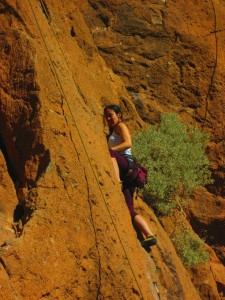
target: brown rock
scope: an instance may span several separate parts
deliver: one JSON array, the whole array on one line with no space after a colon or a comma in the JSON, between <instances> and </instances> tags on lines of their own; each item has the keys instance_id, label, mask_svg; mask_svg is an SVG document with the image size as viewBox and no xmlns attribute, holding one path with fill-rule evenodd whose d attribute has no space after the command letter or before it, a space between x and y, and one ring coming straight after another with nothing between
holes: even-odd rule
<instances>
[{"instance_id":1,"label":"brown rock","mask_svg":"<svg viewBox=\"0 0 225 300\"><path fill-rule=\"evenodd\" d=\"M224 247L225 234L224 230L225 226L225 199L219 196L218 197L210 193L205 189L200 189L195 191L193 200L188 207L187 213L189 221L193 228L198 234L199 236L205 240L207 244L211 246L215 251L223 264L224 264L225 260L224 253L225 248Z\"/></svg>"},{"instance_id":2,"label":"brown rock","mask_svg":"<svg viewBox=\"0 0 225 300\"><path fill-rule=\"evenodd\" d=\"M4 242L6 240L14 237L14 231L12 227L14 216L14 212L18 203L18 201L13 183L9 175L4 157L1 151L0 152L0 193L1 197L0 206L0 244L1 246Z\"/></svg>"},{"instance_id":3,"label":"brown rock","mask_svg":"<svg viewBox=\"0 0 225 300\"><path fill-rule=\"evenodd\" d=\"M216 242L215 246L209 241L210 237L218 241L218 244L223 244L224 239L223 237L224 209L221 210L222 202L220 208L216 207L216 203L213 199L212 194L210 198L206 189L200 189L195 192L195 200L188 204L188 209L186 209L187 216L184 212L177 210L169 217L163 217L162 219L166 232L173 237L174 233L182 229L181 227L193 229L207 244L205 245L210 256L210 258L208 262L204 264L199 264L196 266L187 268L193 283L197 289L202 299L208 299L210 298L219 300L221 295L224 295L225 279L224 275L225 271L225 266L220 262L224 262L222 256L216 256L217 251ZM215 248L216 253L212 250ZM208 243L211 247L207 246Z\"/></svg>"},{"instance_id":4,"label":"brown rock","mask_svg":"<svg viewBox=\"0 0 225 300\"><path fill-rule=\"evenodd\" d=\"M13 3L6 3L1 4L7 13L6 17L1 14L1 22L7 30L3 34L1 41L3 77L1 79L1 114L3 118L0 129L2 142L8 157L8 163L13 181L20 188L28 187L28 191L21 196L20 189L18 194L24 208L24 213L21 219L23 227L18 238L6 241L1 249L2 276L5 280L3 299L11 295L23 299L39 299L47 296L52 299L84 299L97 298L139 299L141 291L148 299L156 299L157 296L150 278L146 276L145 258L132 231L131 220L119 188L115 186L115 178L111 179L113 172L103 132L102 104L110 103L118 94L126 114L136 115L139 120L133 105L126 100L127 95L120 82L104 64L101 58L96 54L96 50L82 17L72 2L68 6L63 13L59 4L55 3L48 7L55 17L69 14L71 8L76 11L75 20L80 26L81 32L76 32L78 42L74 41L67 26L73 22L59 18L58 26L67 33L60 36L64 42L64 49L71 49L68 53L74 57L69 69L63 58L59 46L52 33L45 15L37 3L33 7L40 22L60 78L60 83L52 72L51 64L30 8L20 1L15 8ZM129 254L130 261L133 266L133 274L100 192L96 182L74 122L74 117L79 128L92 162L96 170L117 225L119 234ZM71 115L65 100L70 101ZM136 274L141 289L137 285L134 274ZM77 87L74 83L72 74L76 77ZM63 91L56 86L62 83ZM9 80L12 76L15 83ZM105 82L103 91L102 82Z\"/></svg>"},{"instance_id":5,"label":"brown rock","mask_svg":"<svg viewBox=\"0 0 225 300\"><path fill-rule=\"evenodd\" d=\"M193 283L198 290L200 294L202 299L209 299L207 298L215 299L219 299L217 300L223 299L223 298L225 294L225 279L224 275L225 271L225 267L221 264L220 260L216 257L215 253L212 249L208 248L208 250L210 253L210 258L209 262L204 265L199 265L195 268L191 268L189 271L193 279Z\"/></svg>"},{"instance_id":6,"label":"brown rock","mask_svg":"<svg viewBox=\"0 0 225 300\"><path fill-rule=\"evenodd\" d=\"M155 217L145 205L142 214L151 221L151 227L159 233L159 244L152 251L155 264L141 247L137 240L123 196L116 182L109 156L104 132L103 107L111 103L119 104L124 112L125 120L132 131L146 126L142 119L157 122L161 111L185 111L183 116L203 126L214 135L210 154L216 161L214 172L218 178L213 188L223 179L221 154L214 156L215 145L221 143L222 101L220 85L223 69L220 65L214 77L215 63L215 34L209 31L216 29L212 21L213 11L208 2L200 3L201 21L196 23L195 4L169 3L162 1L144 2L130 1L129 5L124 1L67 1L63 3L56 1L17 1L7 0L0 3L0 48L1 54L0 71L0 144L4 157L0 156L0 173L2 180L0 205L3 213L0 220L1 228L11 228L15 211L19 202L21 210L17 215L18 219L14 227L16 232L9 235L4 232L1 237L3 243L0 249L0 272L1 284L0 295L2 299L141 299L142 292L145 299L158 299L153 282L158 281L163 299L200 299L198 294L166 234ZM211 265L216 279L211 283L213 296L220 291L216 283L223 283L219 275L221 267L216 258ZM205 39L193 40L193 33L197 30L198 36L206 32ZM195 277L197 287L203 287L202 277ZM138 116L135 105L143 107ZM209 78L214 80L208 89ZM219 54L217 65L222 61ZM223 12L223 3L219 8ZM217 119L218 129L214 124Z\"/></svg>"},{"instance_id":7,"label":"brown rock","mask_svg":"<svg viewBox=\"0 0 225 300\"><path fill-rule=\"evenodd\" d=\"M153 233L157 233L157 238L158 242L157 245L152 247L151 257L154 261L160 282L161 292L164 295L165 299L200 299L200 297L195 289L193 285L191 276L188 273L184 267L181 261L178 257L175 249L166 231L162 227L159 221L150 208L139 198L135 205L137 211L142 215L143 215L148 222ZM165 228L167 229L167 225Z\"/></svg>"},{"instance_id":8,"label":"brown rock","mask_svg":"<svg viewBox=\"0 0 225 300\"><path fill-rule=\"evenodd\" d=\"M129 1L129 5L124 1L107 1L107 5L99 1L89 1L92 8L82 5L81 8L100 53L114 72L120 76L142 119L152 124L159 121L160 112L177 112L183 119L210 133L211 137L211 143L209 149L209 157L213 164L212 172L215 182L210 191L224 197L224 158L225 154L224 141L224 118L225 114L224 97L224 57L223 50L225 43L223 31L223 18L225 11L225 7L223 3L207 1L197 3L154 1Z\"/></svg>"}]
</instances>

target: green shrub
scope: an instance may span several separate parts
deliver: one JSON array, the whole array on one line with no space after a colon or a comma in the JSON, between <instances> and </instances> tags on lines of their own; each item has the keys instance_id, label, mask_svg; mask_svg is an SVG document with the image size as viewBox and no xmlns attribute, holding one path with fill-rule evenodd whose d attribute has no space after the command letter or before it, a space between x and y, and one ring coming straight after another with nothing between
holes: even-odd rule
<instances>
[{"instance_id":1,"label":"green shrub","mask_svg":"<svg viewBox=\"0 0 225 300\"><path fill-rule=\"evenodd\" d=\"M197 265L198 264L203 264L209 260L209 254L206 250L206 248L203 243L204 243L199 237L195 236L193 232L190 229L186 229L182 232L180 232L176 234L172 240L177 250L179 256L182 260L185 266L188 267L192 267Z\"/></svg>"},{"instance_id":2,"label":"green shrub","mask_svg":"<svg viewBox=\"0 0 225 300\"><path fill-rule=\"evenodd\" d=\"M140 132L132 137L133 143L132 151L138 162L149 169L148 178L148 182L143 191L143 196L144 200L159 212L165 215L169 215L176 206L175 196L180 196L189 193L198 186L202 186L211 182L209 169L209 161L205 153L205 147L209 140L208 134L202 132L195 128L189 128L182 122L177 120L177 114L163 114L161 120L160 124L154 126L150 126L148 130Z\"/></svg>"}]
</instances>

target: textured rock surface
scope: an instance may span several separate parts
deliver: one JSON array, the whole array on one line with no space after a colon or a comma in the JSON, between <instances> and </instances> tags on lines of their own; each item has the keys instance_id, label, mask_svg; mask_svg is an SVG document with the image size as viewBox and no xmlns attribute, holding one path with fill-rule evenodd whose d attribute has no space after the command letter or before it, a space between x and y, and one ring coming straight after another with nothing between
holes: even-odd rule
<instances>
[{"instance_id":1,"label":"textured rock surface","mask_svg":"<svg viewBox=\"0 0 225 300\"><path fill-rule=\"evenodd\" d=\"M153 282L157 282L163 299L218 299L224 292L223 266L217 258L223 259L224 240L218 233L214 222L223 228L224 214L218 215L217 204L223 209L224 183L224 173L222 124L223 120L223 82L222 53L219 45L224 45L221 16L224 12L223 3L215 1L217 20L215 28L215 11L210 1L187 4L180 2L150 1L77 1L21 1L5 0L0 3L0 148L0 195L0 259L1 299L141 299L141 291L146 299L158 299ZM159 112L178 111L183 118L211 132L212 141L209 148L209 154L213 163L215 182L205 194L205 205L200 208L200 198L197 194L188 215L191 224L216 252L210 249L211 259L207 266L187 272L179 259L169 238L150 209L139 200L138 208L159 236L159 244L153 250L151 257L145 253L136 237L120 188L116 183L106 144L102 111L104 106L111 103L120 103L131 131L145 127L143 120L153 123L159 120ZM104 201L91 167L90 161L98 177L107 205ZM216 216L206 208L209 199ZM124 244L129 260L123 250L118 233ZM112 215L112 220L107 208L108 206ZM171 219L168 223L168 233L170 227ZM210 267L212 272L207 278ZM215 49L215 40L219 41ZM137 284L134 273L141 288Z\"/></svg>"},{"instance_id":2,"label":"textured rock surface","mask_svg":"<svg viewBox=\"0 0 225 300\"><path fill-rule=\"evenodd\" d=\"M225 112L224 95L224 46L225 42L224 31L224 24L225 4L219 1L198 1L187 3L183 1L128 1L121 0L117 1L91 1L81 3L91 3L82 6L86 21L91 30L95 42L101 54L113 71L121 77L141 117L151 123L158 122L160 112L177 112L182 118L211 133L211 143L209 147L209 154L213 164L212 168L215 180L215 184L211 188L212 192L224 196L224 116Z\"/></svg>"},{"instance_id":3,"label":"textured rock surface","mask_svg":"<svg viewBox=\"0 0 225 300\"><path fill-rule=\"evenodd\" d=\"M1 181L0 190L1 199L0 206L0 244L3 244L5 240L9 239L13 237L14 237L14 231L12 227L14 219L13 217L14 215L14 211L18 203L17 197L16 194L13 183L9 175L3 154L0 151L0 183Z\"/></svg>"},{"instance_id":4,"label":"textured rock surface","mask_svg":"<svg viewBox=\"0 0 225 300\"><path fill-rule=\"evenodd\" d=\"M210 258L208 262L204 264L199 264L195 267L188 267L187 269L190 275L195 286L199 292L201 299L219 299L224 296L225 279L224 275L225 271L225 267L218 258L215 252L209 246L205 245L207 247L207 251L210 255ZM207 224L205 228L210 228L211 223L210 220L210 213L203 215L198 219L199 215L204 209L204 202L203 198L204 194L204 190L201 190L201 204L196 200L189 204L190 211L188 210L186 218L184 216L184 212L180 211L175 211L169 218L163 217L162 219L165 229L169 236L174 237L174 232L175 234L177 229L179 231L182 227L187 228L191 228L190 225L191 224L194 231L200 232L199 235L201 238L206 239L206 243L210 244L205 236L210 237L209 232L204 231L202 224ZM220 230L221 224L218 222L220 225L215 231L214 227L214 231L221 235L220 238L220 244L223 240L223 230ZM220 217L224 216L223 215L223 211L221 209L216 216L221 221ZM215 218L216 220L215 214L211 213L211 220L214 224ZM208 211L213 206L212 202L207 204ZM197 226L194 220L200 220L200 218L202 223ZM208 196L208 200L211 198ZM194 212L192 215L190 212ZM211 236L212 239L212 233Z\"/></svg>"},{"instance_id":5,"label":"textured rock surface","mask_svg":"<svg viewBox=\"0 0 225 300\"><path fill-rule=\"evenodd\" d=\"M155 263L156 269L158 273L158 276L160 279L161 292L166 299L198 299L200 298L196 290L193 290L192 286L191 277L185 269L181 261L178 257L174 247L168 235L161 225L159 221L154 214L150 208L140 199L136 203L136 210L148 220L151 227L154 232L157 232L157 236L158 242L156 246L152 248L151 257ZM171 224L167 224L168 227Z\"/></svg>"},{"instance_id":6,"label":"textured rock surface","mask_svg":"<svg viewBox=\"0 0 225 300\"><path fill-rule=\"evenodd\" d=\"M211 168L215 183L207 187L210 193L195 193L194 208L190 207L191 224L193 228L216 252L224 265L224 251L225 239L223 234L225 221L224 212L224 166L225 147L224 124L225 109L224 96L224 80L225 74L223 49L225 44L224 25L225 5L219 1L199 1L188 3L179 1L122 1L107 1L107 5L101 1L88 1L92 7L83 5L83 12L96 44L102 56L115 73L120 76L138 112L142 119L152 124L160 121L160 112L176 112L184 120L210 133L211 142L208 147L208 154L212 163ZM200 280L197 279L201 295L206 298L211 286L200 288ZM223 278L223 284L218 283L220 294L225 294ZM197 273L196 277L202 277L202 285L207 286L203 277ZM214 297L219 297L215 287Z\"/></svg>"}]
</instances>

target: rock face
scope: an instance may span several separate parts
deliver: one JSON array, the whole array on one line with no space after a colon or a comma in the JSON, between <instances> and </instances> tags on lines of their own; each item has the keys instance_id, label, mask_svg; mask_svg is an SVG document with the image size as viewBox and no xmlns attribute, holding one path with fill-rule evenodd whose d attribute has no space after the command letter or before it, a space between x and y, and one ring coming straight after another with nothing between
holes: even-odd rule
<instances>
[{"instance_id":1,"label":"rock face","mask_svg":"<svg viewBox=\"0 0 225 300\"><path fill-rule=\"evenodd\" d=\"M223 3L207 1L193 4L159 1L71 1L21 1L5 0L0 3L0 49L1 53L0 70L0 193L0 259L1 299L159 299L154 284L158 283L162 299L219 299L225 296L225 285L223 261L224 237L216 231L224 226L224 213L218 214L218 208L224 208L223 116L224 67L221 48L224 43L222 28ZM130 131L147 126L144 122L156 123L159 119L159 113L177 111L183 119L198 125L211 133L211 142L209 149L215 183L205 191L203 208L199 203L201 195L196 192L192 206L187 213L191 226L209 244L210 262L206 265L186 272L169 238L152 211L139 199L138 209L158 236L159 242L150 256L141 247L132 225L124 199L116 180L106 144L103 116L103 106L113 103L120 104ZM206 208L208 198L216 216ZM172 219L164 222L170 225Z\"/></svg>"},{"instance_id":2,"label":"rock face","mask_svg":"<svg viewBox=\"0 0 225 300\"><path fill-rule=\"evenodd\" d=\"M223 49L225 41L223 30L224 23L223 18L225 11L225 6L218 1L197 1L193 3L188 3L180 1L139 1L116 1L112 0L106 2L98 1L83 1L82 7L86 22L91 30L94 41L104 59L114 72L120 76L142 119L153 124L158 121L162 112L176 112L185 120L211 133L211 142L209 150L215 182L210 191L224 198L224 115L225 111L224 100L224 56Z\"/></svg>"},{"instance_id":3,"label":"rock face","mask_svg":"<svg viewBox=\"0 0 225 300\"><path fill-rule=\"evenodd\" d=\"M2 151L0 154L0 175L1 183L0 190L1 194L0 213L0 218L1 222L0 229L0 240L1 244L3 244L5 240L9 239L14 237L14 231L12 227L13 222L14 210L15 210L18 203L18 201L13 183L8 173L7 168L3 154L2 155Z\"/></svg>"}]
</instances>

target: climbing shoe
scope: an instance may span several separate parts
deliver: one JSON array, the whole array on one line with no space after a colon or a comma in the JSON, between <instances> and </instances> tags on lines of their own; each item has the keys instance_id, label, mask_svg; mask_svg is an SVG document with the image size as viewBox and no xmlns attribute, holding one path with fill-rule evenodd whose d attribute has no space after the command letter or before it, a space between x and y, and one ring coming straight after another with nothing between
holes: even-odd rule
<instances>
[{"instance_id":1,"label":"climbing shoe","mask_svg":"<svg viewBox=\"0 0 225 300\"><path fill-rule=\"evenodd\" d=\"M156 235L152 236L149 236L141 242L142 247L146 248L145 249L155 245L157 244L157 240Z\"/></svg>"}]
</instances>

